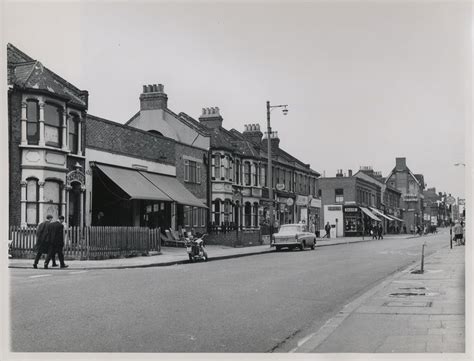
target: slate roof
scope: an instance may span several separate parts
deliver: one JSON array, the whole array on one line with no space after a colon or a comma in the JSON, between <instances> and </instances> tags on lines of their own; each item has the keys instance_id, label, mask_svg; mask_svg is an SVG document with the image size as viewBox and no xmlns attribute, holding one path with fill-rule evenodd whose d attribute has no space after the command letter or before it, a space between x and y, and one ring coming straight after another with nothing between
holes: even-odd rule
<instances>
[{"instance_id":1,"label":"slate roof","mask_svg":"<svg viewBox=\"0 0 474 361\"><path fill-rule=\"evenodd\" d=\"M77 88L47 68L40 62L34 60L9 43L7 46L9 72L8 73L8 80L9 84L22 88L45 92L60 98L70 101L71 103L87 109L88 93Z\"/></svg>"}]
</instances>

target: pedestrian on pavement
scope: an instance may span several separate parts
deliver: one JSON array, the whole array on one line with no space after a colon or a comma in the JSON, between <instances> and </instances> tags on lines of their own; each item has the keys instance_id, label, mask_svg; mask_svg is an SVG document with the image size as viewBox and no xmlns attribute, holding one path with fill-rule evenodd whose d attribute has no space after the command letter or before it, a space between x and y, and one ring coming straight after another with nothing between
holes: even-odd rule
<instances>
[{"instance_id":1,"label":"pedestrian on pavement","mask_svg":"<svg viewBox=\"0 0 474 361\"><path fill-rule=\"evenodd\" d=\"M459 221L457 219L453 228L454 234L454 241L455 239L457 246L461 245L463 237L463 228Z\"/></svg>"},{"instance_id":2,"label":"pedestrian on pavement","mask_svg":"<svg viewBox=\"0 0 474 361\"><path fill-rule=\"evenodd\" d=\"M54 222L49 225L49 232L48 239L49 247L48 254L45 261L44 268L47 270L50 259L54 257L57 252L60 263L60 268L66 268L69 266L64 263L63 246L64 248L64 226L63 224L64 220L64 216L58 216L58 221Z\"/></svg>"},{"instance_id":3,"label":"pedestrian on pavement","mask_svg":"<svg viewBox=\"0 0 474 361\"><path fill-rule=\"evenodd\" d=\"M378 236L379 241L381 239L383 239L383 229L384 231L382 224L383 223L379 223L377 230Z\"/></svg>"},{"instance_id":4,"label":"pedestrian on pavement","mask_svg":"<svg viewBox=\"0 0 474 361\"><path fill-rule=\"evenodd\" d=\"M330 234L331 226L329 222L328 221L325 227L326 234L325 236L326 238L330 238Z\"/></svg>"},{"instance_id":5,"label":"pedestrian on pavement","mask_svg":"<svg viewBox=\"0 0 474 361\"><path fill-rule=\"evenodd\" d=\"M48 214L45 221L39 224L36 233L37 240L34 249L37 253L34 260L33 268L37 269L37 265L42 254L48 254L48 241L49 229L50 223L53 218L53 215ZM57 267L54 254L52 258L52 267Z\"/></svg>"}]
</instances>

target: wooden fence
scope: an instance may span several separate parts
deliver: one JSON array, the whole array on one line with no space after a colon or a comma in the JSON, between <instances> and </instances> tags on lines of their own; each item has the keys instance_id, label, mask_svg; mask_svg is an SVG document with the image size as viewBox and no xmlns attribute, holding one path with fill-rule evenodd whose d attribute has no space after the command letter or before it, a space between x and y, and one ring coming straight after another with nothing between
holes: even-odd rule
<instances>
[{"instance_id":1,"label":"wooden fence","mask_svg":"<svg viewBox=\"0 0 474 361\"><path fill-rule=\"evenodd\" d=\"M161 251L161 234L159 228L151 229L144 227L71 227L65 230L65 243L63 250L66 259L101 259L123 257L148 254L153 251L157 252ZM15 258L30 258L34 257L35 253L34 247L36 243L36 227L25 227L11 226L9 230L9 240L11 240L10 253Z\"/></svg>"}]
</instances>

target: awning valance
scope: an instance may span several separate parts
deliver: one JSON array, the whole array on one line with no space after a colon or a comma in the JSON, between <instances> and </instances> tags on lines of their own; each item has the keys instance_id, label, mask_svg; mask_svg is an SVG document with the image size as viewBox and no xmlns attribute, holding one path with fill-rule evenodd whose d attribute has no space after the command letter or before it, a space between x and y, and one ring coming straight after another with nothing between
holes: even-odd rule
<instances>
[{"instance_id":1,"label":"awning valance","mask_svg":"<svg viewBox=\"0 0 474 361\"><path fill-rule=\"evenodd\" d=\"M207 208L205 204L201 201L182 185L175 177L141 171L139 171L140 174L170 198L176 202L185 205L194 206L203 208Z\"/></svg>"},{"instance_id":2,"label":"awning valance","mask_svg":"<svg viewBox=\"0 0 474 361\"><path fill-rule=\"evenodd\" d=\"M168 196L147 179L141 175L137 170L122 168L108 165L98 164L96 162L96 167L100 169L106 176L126 193L130 196L130 199L156 200L161 201L173 201L173 199Z\"/></svg>"},{"instance_id":3,"label":"awning valance","mask_svg":"<svg viewBox=\"0 0 474 361\"><path fill-rule=\"evenodd\" d=\"M382 212L375 208L370 208L371 211L375 213L375 214L383 217L390 221L394 220L390 217L382 213Z\"/></svg>"},{"instance_id":4,"label":"awning valance","mask_svg":"<svg viewBox=\"0 0 474 361\"><path fill-rule=\"evenodd\" d=\"M376 221L381 221L381 219L380 219L376 216L368 209L364 207L360 207L361 210L368 216L372 219Z\"/></svg>"}]
</instances>

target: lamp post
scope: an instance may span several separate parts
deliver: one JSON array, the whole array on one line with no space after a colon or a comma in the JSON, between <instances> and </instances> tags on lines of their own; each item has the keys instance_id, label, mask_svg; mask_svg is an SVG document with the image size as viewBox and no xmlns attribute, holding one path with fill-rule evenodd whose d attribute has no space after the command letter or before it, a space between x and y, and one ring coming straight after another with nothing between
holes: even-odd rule
<instances>
[{"instance_id":1,"label":"lamp post","mask_svg":"<svg viewBox=\"0 0 474 361\"><path fill-rule=\"evenodd\" d=\"M283 108L282 112L286 116L288 112L287 105L276 105L272 106L269 101L266 102L267 118L267 145L268 147L267 152L268 160L267 164L268 168L267 173L267 183L269 191L269 196L270 202L269 206L270 222L270 245L272 240L274 221L273 208L273 188L272 165L271 142L271 132L270 113L272 109L277 108Z\"/></svg>"}]
</instances>

